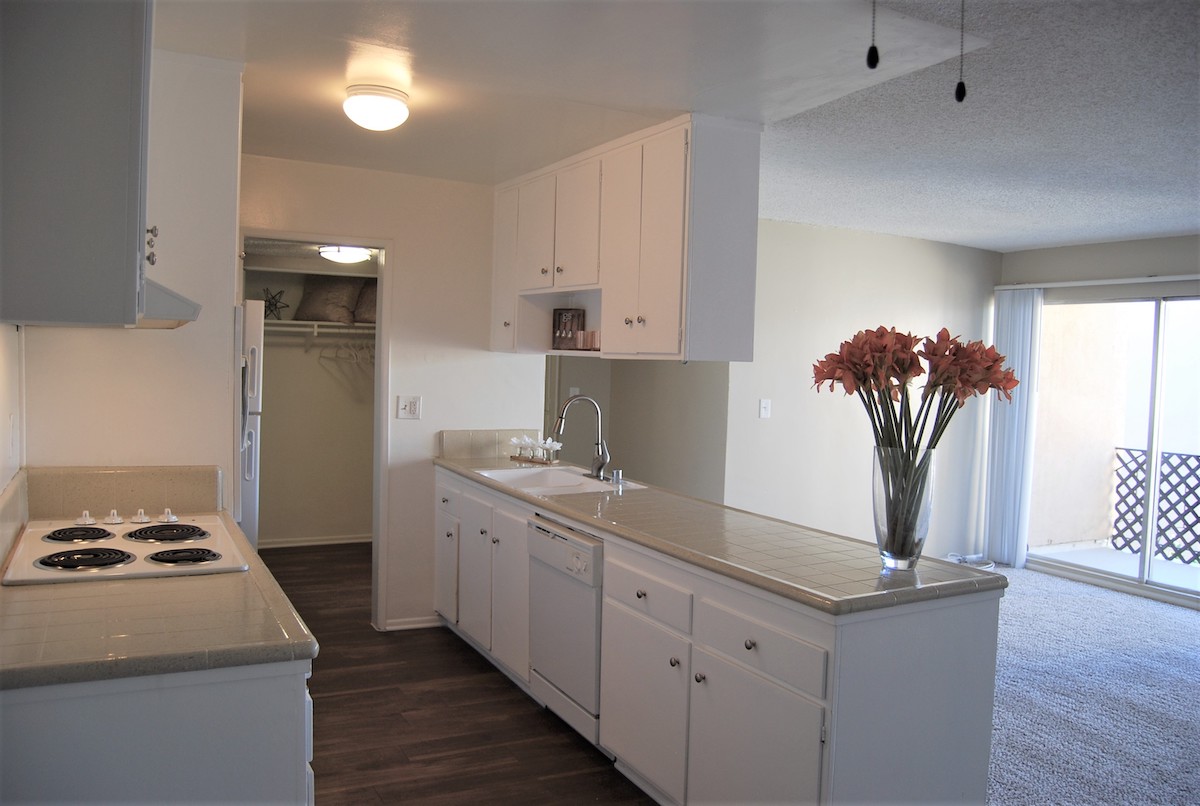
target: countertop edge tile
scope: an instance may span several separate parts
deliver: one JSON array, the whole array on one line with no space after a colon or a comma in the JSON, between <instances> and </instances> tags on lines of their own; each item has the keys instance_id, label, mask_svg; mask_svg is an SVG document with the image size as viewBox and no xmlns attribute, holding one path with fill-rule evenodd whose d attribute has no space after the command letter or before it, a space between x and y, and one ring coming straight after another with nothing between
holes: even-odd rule
<instances>
[{"instance_id":1,"label":"countertop edge tile","mask_svg":"<svg viewBox=\"0 0 1200 806\"><path fill-rule=\"evenodd\" d=\"M668 556L835 616L988 591L1003 591L1009 581L1002 575L929 557L920 559L924 568L937 567L939 581L922 582L919 566L910 583L902 574L887 576L881 572L875 592L849 594L832 589L807 586L789 574L750 570L738 563L732 552L724 557L712 550L702 551L688 543L688 537L670 537L644 530L605 511L608 504L629 511L629 520L639 524L653 518L654 509L665 506L701 511L713 518L732 518L736 524L725 533L743 537L751 526L765 535L800 535L829 550L829 559L860 570L869 558L878 563L878 553L874 544L671 492L651 485L628 493L574 493L552 496L534 495L481 475L479 471L522 466L506 458L493 459L437 457L432 463L469 481L528 504L542 511L589 525ZM744 546L744 540L725 540L729 545Z\"/></svg>"}]
</instances>

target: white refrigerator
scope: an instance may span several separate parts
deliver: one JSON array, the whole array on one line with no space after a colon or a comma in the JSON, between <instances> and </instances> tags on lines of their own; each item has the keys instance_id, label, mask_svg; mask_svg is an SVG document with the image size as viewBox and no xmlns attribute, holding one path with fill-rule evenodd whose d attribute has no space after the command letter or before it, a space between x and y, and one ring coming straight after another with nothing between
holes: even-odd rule
<instances>
[{"instance_id":1,"label":"white refrigerator","mask_svg":"<svg viewBox=\"0 0 1200 806\"><path fill-rule=\"evenodd\" d=\"M259 484L263 380L264 302L260 300L246 300L238 309L237 319L240 332L241 356L240 364L241 382L241 419L239 437L239 496L240 508L239 525L253 546L257 547L259 518Z\"/></svg>"}]
</instances>

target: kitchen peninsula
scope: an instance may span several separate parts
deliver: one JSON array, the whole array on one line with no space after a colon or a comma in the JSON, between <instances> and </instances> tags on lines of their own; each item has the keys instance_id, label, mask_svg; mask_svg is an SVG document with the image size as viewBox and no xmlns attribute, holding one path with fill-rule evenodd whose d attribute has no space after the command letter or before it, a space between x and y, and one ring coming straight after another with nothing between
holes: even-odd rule
<instances>
[{"instance_id":1,"label":"kitchen peninsula","mask_svg":"<svg viewBox=\"0 0 1200 806\"><path fill-rule=\"evenodd\" d=\"M198 521L227 533L247 570L173 577L88 579L51 584L5 584L0 595L0 802L168 801L312 803L311 703L306 684L319 645L226 511L219 510L219 469L209 468L37 468L21 470L5 490L0 505L6 541L15 524L54 518L70 524L85 507L102 515L116 505L132 516L134 500L153 513L165 511L164 490L184 521ZM84 763L77 773L66 772L75 761ZM100 522L97 526L119 531L121 527Z\"/></svg>"},{"instance_id":2,"label":"kitchen peninsula","mask_svg":"<svg viewBox=\"0 0 1200 806\"><path fill-rule=\"evenodd\" d=\"M985 802L989 760L999 601L1008 582L1003 576L924 557L917 571L883 574L875 545L640 485L580 492L521 489L481 473L517 466L506 458L435 458L437 486L440 614L455 629L452 584L459 584L452 566L477 532L497 528L491 543L503 542L501 524L526 515L603 541L603 603L599 671L599 743L622 771L656 799L667 803L749 801L847 803L898 801ZM462 528L460 548L448 550L458 526L453 498L491 506L496 517L477 530L478 513ZM530 671L472 636L471 641L521 685ZM492 628L512 616L493 601Z\"/></svg>"}]
</instances>

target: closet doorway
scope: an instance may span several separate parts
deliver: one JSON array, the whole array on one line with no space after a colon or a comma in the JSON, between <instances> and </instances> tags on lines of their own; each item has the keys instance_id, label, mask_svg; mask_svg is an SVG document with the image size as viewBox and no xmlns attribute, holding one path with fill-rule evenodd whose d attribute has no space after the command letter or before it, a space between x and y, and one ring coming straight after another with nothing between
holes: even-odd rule
<instances>
[{"instance_id":1,"label":"closet doorway","mask_svg":"<svg viewBox=\"0 0 1200 806\"><path fill-rule=\"evenodd\" d=\"M1200 340L1200 299L1185 298L1047 305L1043 307L1031 502L1028 532L1028 566L1068 569L1150 594L1196 607L1200 600L1200 422L1196 407L1200 384L1195 346Z\"/></svg>"},{"instance_id":2,"label":"closet doorway","mask_svg":"<svg viewBox=\"0 0 1200 806\"><path fill-rule=\"evenodd\" d=\"M377 375L376 347L377 291L384 249L346 241L249 236L244 239L244 299L265 301L261 362L262 406L259 443L257 547L261 548L372 541L376 513ZM242 511L247 513L246 498L254 492L243 488Z\"/></svg>"}]
</instances>

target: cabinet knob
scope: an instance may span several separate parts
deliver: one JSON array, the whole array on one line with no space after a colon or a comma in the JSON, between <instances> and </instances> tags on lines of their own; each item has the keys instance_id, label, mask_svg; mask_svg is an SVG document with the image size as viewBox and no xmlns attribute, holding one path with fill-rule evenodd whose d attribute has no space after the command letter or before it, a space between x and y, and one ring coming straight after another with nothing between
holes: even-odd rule
<instances>
[{"instance_id":1,"label":"cabinet knob","mask_svg":"<svg viewBox=\"0 0 1200 806\"><path fill-rule=\"evenodd\" d=\"M155 252L151 252L146 255L146 260L151 266L156 265L157 259Z\"/></svg>"},{"instance_id":2,"label":"cabinet knob","mask_svg":"<svg viewBox=\"0 0 1200 806\"><path fill-rule=\"evenodd\" d=\"M556 266L555 271L556 273L560 274L564 271L562 267L560 266Z\"/></svg>"},{"instance_id":3,"label":"cabinet knob","mask_svg":"<svg viewBox=\"0 0 1200 806\"><path fill-rule=\"evenodd\" d=\"M151 228L146 229L146 234L153 238L157 238L159 234L159 229L156 224L150 227Z\"/></svg>"},{"instance_id":4,"label":"cabinet knob","mask_svg":"<svg viewBox=\"0 0 1200 806\"><path fill-rule=\"evenodd\" d=\"M511 323L508 321L504 321L502 326L506 328L511 326Z\"/></svg>"},{"instance_id":5,"label":"cabinet knob","mask_svg":"<svg viewBox=\"0 0 1200 806\"><path fill-rule=\"evenodd\" d=\"M702 673L698 672L694 675L695 682L700 683L704 683L706 679L706 675Z\"/></svg>"},{"instance_id":6,"label":"cabinet knob","mask_svg":"<svg viewBox=\"0 0 1200 806\"><path fill-rule=\"evenodd\" d=\"M488 533L487 529L485 529L481 528L479 531L481 535L486 536Z\"/></svg>"},{"instance_id":7,"label":"cabinet knob","mask_svg":"<svg viewBox=\"0 0 1200 806\"><path fill-rule=\"evenodd\" d=\"M676 657L671 657L669 661L669 665L674 668L680 666L680 660Z\"/></svg>"},{"instance_id":8,"label":"cabinet knob","mask_svg":"<svg viewBox=\"0 0 1200 806\"><path fill-rule=\"evenodd\" d=\"M642 599L646 598L647 594L645 590L640 589L636 591L636 596L638 599Z\"/></svg>"},{"instance_id":9,"label":"cabinet knob","mask_svg":"<svg viewBox=\"0 0 1200 806\"><path fill-rule=\"evenodd\" d=\"M499 539L495 537L492 537L491 540L492 544L497 544L499 543Z\"/></svg>"},{"instance_id":10,"label":"cabinet knob","mask_svg":"<svg viewBox=\"0 0 1200 806\"><path fill-rule=\"evenodd\" d=\"M640 314L637 318L637 322L644 325L646 323L646 319L642 316Z\"/></svg>"},{"instance_id":11,"label":"cabinet knob","mask_svg":"<svg viewBox=\"0 0 1200 806\"><path fill-rule=\"evenodd\" d=\"M544 267L540 269L540 274L545 275L549 273L549 272L548 268Z\"/></svg>"},{"instance_id":12,"label":"cabinet knob","mask_svg":"<svg viewBox=\"0 0 1200 806\"><path fill-rule=\"evenodd\" d=\"M630 326L633 324L633 320L631 318L627 317L624 319L624 323L628 326Z\"/></svg>"},{"instance_id":13,"label":"cabinet knob","mask_svg":"<svg viewBox=\"0 0 1200 806\"><path fill-rule=\"evenodd\" d=\"M446 504L449 502L449 498L444 497L440 499L442 504Z\"/></svg>"},{"instance_id":14,"label":"cabinet knob","mask_svg":"<svg viewBox=\"0 0 1200 806\"><path fill-rule=\"evenodd\" d=\"M452 531L447 531L445 537L446 535L446 538L450 539L454 536Z\"/></svg>"},{"instance_id":15,"label":"cabinet knob","mask_svg":"<svg viewBox=\"0 0 1200 806\"><path fill-rule=\"evenodd\" d=\"M758 643L752 638L748 638L744 643L745 649L749 651L755 649Z\"/></svg>"}]
</instances>

